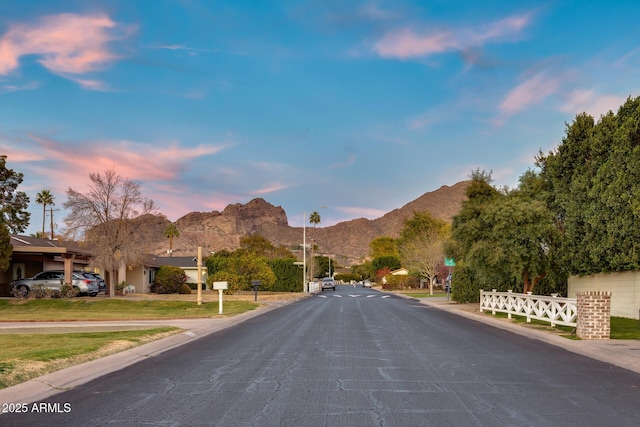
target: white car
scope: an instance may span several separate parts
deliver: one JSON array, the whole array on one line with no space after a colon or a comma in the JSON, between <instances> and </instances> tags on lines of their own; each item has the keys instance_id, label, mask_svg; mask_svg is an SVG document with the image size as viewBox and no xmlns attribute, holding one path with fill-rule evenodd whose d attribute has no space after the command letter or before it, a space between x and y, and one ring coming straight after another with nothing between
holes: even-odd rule
<instances>
[{"instance_id":1,"label":"white car","mask_svg":"<svg viewBox=\"0 0 640 427\"><path fill-rule=\"evenodd\" d=\"M372 288L372 282L369 280L365 280L363 283L363 287L366 288Z\"/></svg>"},{"instance_id":2,"label":"white car","mask_svg":"<svg viewBox=\"0 0 640 427\"><path fill-rule=\"evenodd\" d=\"M325 279L324 277L321 283L321 290L323 291L326 289L333 289L334 292L335 290L335 283L334 279L330 277L326 277Z\"/></svg>"}]
</instances>

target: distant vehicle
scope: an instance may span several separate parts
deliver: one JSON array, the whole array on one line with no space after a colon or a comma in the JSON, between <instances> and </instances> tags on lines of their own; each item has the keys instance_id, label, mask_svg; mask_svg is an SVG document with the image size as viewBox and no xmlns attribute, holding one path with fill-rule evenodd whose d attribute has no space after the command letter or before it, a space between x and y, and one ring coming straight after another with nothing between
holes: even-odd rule
<instances>
[{"instance_id":1,"label":"distant vehicle","mask_svg":"<svg viewBox=\"0 0 640 427\"><path fill-rule=\"evenodd\" d=\"M369 280L365 280L363 283L363 287L366 288L372 288L372 282Z\"/></svg>"},{"instance_id":2,"label":"distant vehicle","mask_svg":"<svg viewBox=\"0 0 640 427\"><path fill-rule=\"evenodd\" d=\"M28 295L35 286L41 285L47 289L55 291L59 291L61 286L64 283L65 273L61 270L42 271L31 278L22 279L11 282L11 291L24 296ZM82 271L74 271L72 274L72 285L79 295L88 295L94 297L98 294L99 290L96 278L90 278L85 276Z\"/></svg>"},{"instance_id":3,"label":"distant vehicle","mask_svg":"<svg viewBox=\"0 0 640 427\"><path fill-rule=\"evenodd\" d=\"M326 277L325 279L324 277L321 283L321 290L323 291L326 289L333 289L334 292L335 290L335 281L334 279L330 277Z\"/></svg>"},{"instance_id":4,"label":"distant vehicle","mask_svg":"<svg viewBox=\"0 0 640 427\"><path fill-rule=\"evenodd\" d=\"M92 272L84 272L84 275L91 275L87 277L92 277L96 279L99 288L99 292L106 292L106 283L104 279L100 276L100 274Z\"/></svg>"}]
</instances>

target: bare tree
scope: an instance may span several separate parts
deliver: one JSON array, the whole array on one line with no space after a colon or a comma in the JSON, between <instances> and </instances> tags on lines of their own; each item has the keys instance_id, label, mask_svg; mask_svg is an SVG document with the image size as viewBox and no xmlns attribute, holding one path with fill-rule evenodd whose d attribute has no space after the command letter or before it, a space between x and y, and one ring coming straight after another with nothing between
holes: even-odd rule
<instances>
[{"instance_id":1,"label":"bare tree","mask_svg":"<svg viewBox=\"0 0 640 427\"><path fill-rule=\"evenodd\" d=\"M404 266L417 272L421 276L429 279L429 292L433 296L433 286L436 278L436 274L443 264L444 260L443 242L444 244L443 230L435 229L424 231L400 243L399 247L400 255Z\"/></svg>"},{"instance_id":2,"label":"bare tree","mask_svg":"<svg viewBox=\"0 0 640 427\"><path fill-rule=\"evenodd\" d=\"M124 266L136 266L142 260L144 245L140 243L141 236L133 231L131 220L142 215L156 212L154 201L142 197L139 184L123 178L112 169L104 171L104 175L99 173L91 173L88 193L82 193L70 187L67 191L67 200L62 206L71 212L64 219L68 236L77 239L82 239L93 244L95 252L94 264L107 272L109 284L109 294L113 296L115 288L115 272Z\"/></svg>"}]
</instances>

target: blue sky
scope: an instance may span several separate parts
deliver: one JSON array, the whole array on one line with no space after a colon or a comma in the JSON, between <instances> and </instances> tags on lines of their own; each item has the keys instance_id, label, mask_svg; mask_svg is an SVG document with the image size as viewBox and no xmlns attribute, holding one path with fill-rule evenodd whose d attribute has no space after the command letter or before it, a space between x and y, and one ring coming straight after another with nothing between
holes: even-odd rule
<instances>
[{"instance_id":1,"label":"blue sky","mask_svg":"<svg viewBox=\"0 0 640 427\"><path fill-rule=\"evenodd\" d=\"M520 175L533 165L536 152L552 150L562 139L566 123L585 110L596 118L638 94L640 62L640 4L635 2L543 1L227 1L37 1L0 3L0 152L8 155L8 166L26 175L21 189L31 196L31 233L42 229L41 206L35 204L35 194L45 188L51 190L59 207L64 203L68 187L85 192L89 174L114 168L119 175L140 183L143 195L154 200L172 222L191 211L223 210L229 203L245 203L258 196L286 210L291 225L302 226L302 212L320 211L323 226L361 217L374 219L432 190L467 179L473 169L492 170L495 184L515 186ZM64 211L58 211L54 219L62 232Z\"/></svg>"}]
</instances>

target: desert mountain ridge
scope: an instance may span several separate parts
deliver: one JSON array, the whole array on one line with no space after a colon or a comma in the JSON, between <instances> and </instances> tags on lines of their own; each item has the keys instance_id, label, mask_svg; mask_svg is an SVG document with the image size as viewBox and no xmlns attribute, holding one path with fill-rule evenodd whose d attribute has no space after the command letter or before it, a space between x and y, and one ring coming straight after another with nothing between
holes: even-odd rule
<instances>
[{"instance_id":1,"label":"desert mountain ridge","mask_svg":"<svg viewBox=\"0 0 640 427\"><path fill-rule=\"evenodd\" d=\"M191 212L178 219L175 223L180 233L179 237L173 239L173 249L172 256L191 256L196 254L198 246L202 246L204 255L224 249L231 250L238 249L241 236L260 234L277 246L281 245L293 249L300 247L303 237L303 228L289 226L287 215L282 207L273 205L261 198L256 198L245 204L230 204L221 212ZM373 220L362 218L341 222L335 225L324 227L306 226L307 242L316 244L320 254L330 255L342 265L348 265L361 262L369 253L369 244L374 238L382 236L397 237L406 219L412 216L414 212L429 211L434 217L450 222L459 211L463 202L466 198L465 191L471 181L463 181L450 186L443 186L434 191L426 193L401 207ZM164 235L164 231L170 221L162 215L146 215L137 219L136 229L147 236L150 252L156 255L166 255L169 248L169 241Z\"/></svg>"}]
</instances>

